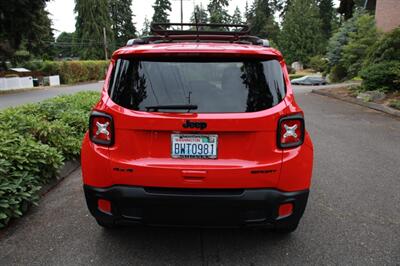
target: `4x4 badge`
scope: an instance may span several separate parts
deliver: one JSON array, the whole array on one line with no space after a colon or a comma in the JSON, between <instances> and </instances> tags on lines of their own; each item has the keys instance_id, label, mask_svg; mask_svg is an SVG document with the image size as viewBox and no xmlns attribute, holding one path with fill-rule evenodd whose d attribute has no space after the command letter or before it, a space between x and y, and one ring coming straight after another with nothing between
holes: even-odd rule
<instances>
[{"instance_id":1,"label":"4x4 badge","mask_svg":"<svg viewBox=\"0 0 400 266\"><path fill-rule=\"evenodd\" d=\"M185 120L187 121L182 125L184 129L185 128L197 128L202 130L206 128L207 128L207 123L205 122L193 122L189 120Z\"/></svg>"}]
</instances>

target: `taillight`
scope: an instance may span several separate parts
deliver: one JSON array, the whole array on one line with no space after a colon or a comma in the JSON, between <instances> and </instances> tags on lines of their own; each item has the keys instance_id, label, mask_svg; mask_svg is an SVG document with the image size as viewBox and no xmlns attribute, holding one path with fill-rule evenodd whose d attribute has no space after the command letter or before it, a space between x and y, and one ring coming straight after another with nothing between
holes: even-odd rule
<instances>
[{"instance_id":1,"label":"taillight","mask_svg":"<svg viewBox=\"0 0 400 266\"><path fill-rule=\"evenodd\" d=\"M90 118L89 127L89 134L91 141L97 144L102 145L109 146L113 144L114 138L114 133L113 120L111 116L107 114L96 111L92 111Z\"/></svg>"},{"instance_id":2,"label":"taillight","mask_svg":"<svg viewBox=\"0 0 400 266\"><path fill-rule=\"evenodd\" d=\"M278 147L283 148L291 148L299 146L303 144L305 131L304 124L304 120L303 115L297 114L291 116L283 117L279 120L278 131Z\"/></svg>"}]
</instances>

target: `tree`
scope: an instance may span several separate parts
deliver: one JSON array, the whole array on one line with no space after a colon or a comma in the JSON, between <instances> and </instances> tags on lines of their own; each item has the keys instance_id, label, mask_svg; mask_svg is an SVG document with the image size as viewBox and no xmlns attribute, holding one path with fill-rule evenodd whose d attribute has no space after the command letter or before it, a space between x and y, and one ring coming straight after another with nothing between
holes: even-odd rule
<instances>
[{"instance_id":1,"label":"tree","mask_svg":"<svg viewBox=\"0 0 400 266\"><path fill-rule=\"evenodd\" d=\"M132 0L109 0L109 4L111 21L111 26L114 36L115 43L117 47L124 46L129 39L136 37L136 29L132 21L133 13L131 8Z\"/></svg>"},{"instance_id":2,"label":"tree","mask_svg":"<svg viewBox=\"0 0 400 266\"><path fill-rule=\"evenodd\" d=\"M331 68L338 65L340 62L342 55L343 47L348 43L349 37L350 32L355 31L355 18L351 18L343 23L343 24L339 29L330 39L328 43L327 52L328 64Z\"/></svg>"},{"instance_id":3,"label":"tree","mask_svg":"<svg viewBox=\"0 0 400 266\"><path fill-rule=\"evenodd\" d=\"M356 76L361 69L364 60L366 56L374 47L374 45L379 37L376 28L373 16L356 11L353 16L353 17L344 22L337 33L335 33L329 41L327 56L330 70L331 77L336 81L338 81Z\"/></svg>"},{"instance_id":4,"label":"tree","mask_svg":"<svg viewBox=\"0 0 400 266\"><path fill-rule=\"evenodd\" d=\"M76 31L71 33L66 32L62 32L57 38L55 43L56 55L57 56L63 58L75 58L80 56L80 52L81 41L78 39Z\"/></svg>"},{"instance_id":5,"label":"tree","mask_svg":"<svg viewBox=\"0 0 400 266\"><path fill-rule=\"evenodd\" d=\"M78 52L75 46L76 42L76 36L75 32L71 33L63 32L57 37L55 44L55 50L56 56L60 57L61 58L69 58L76 57L78 53Z\"/></svg>"},{"instance_id":6,"label":"tree","mask_svg":"<svg viewBox=\"0 0 400 266\"><path fill-rule=\"evenodd\" d=\"M238 6L236 6L236 8L234 12L232 17L231 18L231 23L234 24L242 24L243 22L243 21L240 10Z\"/></svg>"},{"instance_id":7,"label":"tree","mask_svg":"<svg viewBox=\"0 0 400 266\"><path fill-rule=\"evenodd\" d=\"M273 1L267 0L255 0L249 12L253 14L250 18L249 22L251 29L251 34L259 36L263 38L268 38L274 41L276 41L280 30L278 25L275 20L274 15L275 6Z\"/></svg>"},{"instance_id":8,"label":"tree","mask_svg":"<svg viewBox=\"0 0 400 266\"><path fill-rule=\"evenodd\" d=\"M253 12L252 7L250 7L247 0L246 0L244 16L247 24L251 24L250 23L252 20L254 16Z\"/></svg>"},{"instance_id":9,"label":"tree","mask_svg":"<svg viewBox=\"0 0 400 266\"><path fill-rule=\"evenodd\" d=\"M328 70L330 74L330 79L335 82L343 80L347 75L347 68L343 64L342 60L341 60L343 52L343 47L348 43L349 39L349 34L355 30L355 22L356 18L353 17L343 23L343 24L339 29L330 39L328 43L327 52L328 66Z\"/></svg>"},{"instance_id":10,"label":"tree","mask_svg":"<svg viewBox=\"0 0 400 266\"><path fill-rule=\"evenodd\" d=\"M337 12L343 16L344 20L347 20L351 18L352 17L356 7L363 7L365 0L340 0L340 3L338 9L337 7Z\"/></svg>"},{"instance_id":11,"label":"tree","mask_svg":"<svg viewBox=\"0 0 400 266\"><path fill-rule=\"evenodd\" d=\"M148 16L146 16L144 21L142 29L141 36L146 36L150 35L150 30L151 32L150 26L151 24L148 18L146 17Z\"/></svg>"},{"instance_id":12,"label":"tree","mask_svg":"<svg viewBox=\"0 0 400 266\"><path fill-rule=\"evenodd\" d=\"M104 53L103 32L105 28L107 40L108 51L110 53L109 44L113 43L113 33L111 29L111 23L108 0L75 0L75 12L77 13L76 22L76 31L79 42L80 57L84 59L102 59L105 57Z\"/></svg>"},{"instance_id":13,"label":"tree","mask_svg":"<svg viewBox=\"0 0 400 266\"><path fill-rule=\"evenodd\" d=\"M324 39L327 40L331 37L332 34L333 24L336 16L334 6L333 0L320 0L318 5L320 17L321 19L322 28L322 32L324 36Z\"/></svg>"},{"instance_id":14,"label":"tree","mask_svg":"<svg viewBox=\"0 0 400 266\"><path fill-rule=\"evenodd\" d=\"M20 47L23 42L27 44L26 47L32 53L40 57L43 51L51 51L51 44L54 40L51 27L51 22L48 16L48 12L44 10L47 0L32 0L28 1L22 0L14 0L12 1L0 1L0 63L4 66L5 60L12 57L14 54Z\"/></svg>"},{"instance_id":15,"label":"tree","mask_svg":"<svg viewBox=\"0 0 400 266\"><path fill-rule=\"evenodd\" d=\"M349 33L348 43L343 46L341 62L347 69L347 77L350 78L357 76L360 70L361 70L362 64L369 50L376 42L378 38L377 30L375 24L375 20L373 16L368 14L361 14L356 16L355 23L355 30Z\"/></svg>"},{"instance_id":16,"label":"tree","mask_svg":"<svg viewBox=\"0 0 400 266\"><path fill-rule=\"evenodd\" d=\"M153 6L154 12L152 20L152 22L161 23L169 23L169 19L168 18L169 16L168 11L169 13L172 9L171 8L171 4L169 0L156 0L154 5Z\"/></svg>"},{"instance_id":17,"label":"tree","mask_svg":"<svg viewBox=\"0 0 400 266\"><path fill-rule=\"evenodd\" d=\"M193 12L191 16L190 21L192 23L196 23L196 17L198 23L207 23L208 21L208 16L207 11L203 8L202 4L198 5L195 5Z\"/></svg>"},{"instance_id":18,"label":"tree","mask_svg":"<svg viewBox=\"0 0 400 266\"><path fill-rule=\"evenodd\" d=\"M228 23L230 20L230 18L226 8L229 4L228 0L211 0L208 6L209 16L210 23Z\"/></svg>"},{"instance_id":19,"label":"tree","mask_svg":"<svg viewBox=\"0 0 400 266\"><path fill-rule=\"evenodd\" d=\"M289 7L291 4L292 0L282 0L281 7L280 17L284 20Z\"/></svg>"},{"instance_id":20,"label":"tree","mask_svg":"<svg viewBox=\"0 0 400 266\"><path fill-rule=\"evenodd\" d=\"M247 21L248 21L250 16L251 16L250 11L249 5L247 0L246 0L245 7L244 16L246 20Z\"/></svg>"},{"instance_id":21,"label":"tree","mask_svg":"<svg viewBox=\"0 0 400 266\"><path fill-rule=\"evenodd\" d=\"M323 50L322 41L323 38L321 30L321 22L317 5L314 0L292 0L291 4L286 15L282 25L282 30L279 45L285 55L287 61L291 63L295 61L299 61L305 64L309 62L310 57L316 55L321 54Z\"/></svg>"},{"instance_id":22,"label":"tree","mask_svg":"<svg viewBox=\"0 0 400 266\"><path fill-rule=\"evenodd\" d=\"M55 39L52 30L52 24L48 13L43 6L37 13L31 25L31 29L26 32L24 38L26 41L26 47L29 52L34 56L38 58L45 59L51 59L54 55L54 48L53 44Z\"/></svg>"}]
</instances>

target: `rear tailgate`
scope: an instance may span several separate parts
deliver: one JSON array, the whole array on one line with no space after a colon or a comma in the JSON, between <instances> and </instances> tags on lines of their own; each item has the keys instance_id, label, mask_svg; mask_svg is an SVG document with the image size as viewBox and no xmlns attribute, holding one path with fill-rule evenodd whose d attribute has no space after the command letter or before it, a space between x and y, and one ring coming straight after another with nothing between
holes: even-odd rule
<instances>
[{"instance_id":1,"label":"rear tailgate","mask_svg":"<svg viewBox=\"0 0 400 266\"><path fill-rule=\"evenodd\" d=\"M116 105L112 108L115 126L115 143L110 151L113 183L140 186L163 187L231 188L245 188L272 187L277 185L282 161L282 151L277 148L276 139L278 119L284 113L285 105L284 101L274 107L263 112L235 114L217 114L153 113L129 111ZM218 136L217 159L177 159L171 157L171 134L198 134L203 135L212 134ZM207 129L192 129L182 127L187 121L207 123Z\"/></svg>"}]
</instances>

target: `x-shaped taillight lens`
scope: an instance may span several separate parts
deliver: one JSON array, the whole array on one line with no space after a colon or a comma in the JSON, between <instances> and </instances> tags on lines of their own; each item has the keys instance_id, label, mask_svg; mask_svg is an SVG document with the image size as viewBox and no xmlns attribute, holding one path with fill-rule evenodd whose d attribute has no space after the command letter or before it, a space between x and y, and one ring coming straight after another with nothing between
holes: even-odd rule
<instances>
[{"instance_id":1,"label":"x-shaped taillight lens","mask_svg":"<svg viewBox=\"0 0 400 266\"><path fill-rule=\"evenodd\" d=\"M91 113L89 129L90 138L93 142L100 145L104 145L108 146L112 145L114 138L113 133L114 135L113 128L113 120L111 116L107 114L100 112L95 111Z\"/></svg>"},{"instance_id":2,"label":"x-shaped taillight lens","mask_svg":"<svg viewBox=\"0 0 400 266\"><path fill-rule=\"evenodd\" d=\"M291 148L299 146L303 143L304 139L304 118L300 115L295 115L293 116L289 116L281 118L279 122L278 131L278 146L281 148Z\"/></svg>"}]
</instances>

